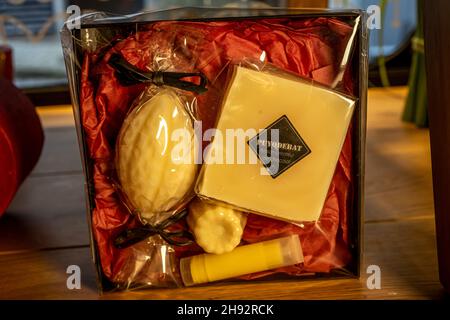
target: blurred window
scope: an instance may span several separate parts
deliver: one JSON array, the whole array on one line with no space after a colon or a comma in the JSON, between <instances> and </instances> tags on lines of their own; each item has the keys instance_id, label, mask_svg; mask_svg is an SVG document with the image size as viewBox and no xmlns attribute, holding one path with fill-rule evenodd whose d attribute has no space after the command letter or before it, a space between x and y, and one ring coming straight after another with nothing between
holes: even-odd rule
<instances>
[{"instance_id":1,"label":"blurred window","mask_svg":"<svg viewBox=\"0 0 450 320\"><path fill-rule=\"evenodd\" d=\"M412 36L415 31L417 23L417 5L416 1L410 0L388 0L384 1L380 0L329 0L329 6L332 8L358 8L366 10L371 5L376 5L381 6L385 1L384 17L381 30L370 30L370 62L375 63L378 57L382 55L389 57L396 55L408 45Z\"/></svg>"},{"instance_id":2,"label":"blurred window","mask_svg":"<svg viewBox=\"0 0 450 320\"><path fill-rule=\"evenodd\" d=\"M119 1L105 0L0 0L0 45L9 45L12 49L15 75L15 84L26 91L35 92L37 88L42 92L54 92L56 88L67 91L67 83L64 64L59 36L59 31L66 17L66 8L70 5L75 4L85 11L104 11L119 14L128 14L146 10L156 10L183 6L230 7L252 7L287 6L287 0L263 0L259 1L231 0L123 0Z\"/></svg>"}]
</instances>

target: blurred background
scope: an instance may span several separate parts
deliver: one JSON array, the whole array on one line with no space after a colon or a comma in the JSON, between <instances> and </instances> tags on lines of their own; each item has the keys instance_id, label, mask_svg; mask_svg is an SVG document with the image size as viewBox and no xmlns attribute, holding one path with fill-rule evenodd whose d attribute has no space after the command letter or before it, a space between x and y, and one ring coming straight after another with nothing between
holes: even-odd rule
<instances>
[{"instance_id":1,"label":"blurred background","mask_svg":"<svg viewBox=\"0 0 450 320\"><path fill-rule=\"evenodd\" d=\"M156 10L185 6L226 7L258 8L281 7L309 7L354 8L366 9L371 5L378 5L382 11L382 30L372 30L370 36L370 86L407 85L413 53L411 42L417 25L417 8L416 1L406 0L265 0L258 1L242 0L124 0L120 1L104 0L0 0L0 46L12 49L13 75L15 85L24 91L36 105L66 104L70 102L59 36L59 30L67 16L66 9L71 4L77 5L84 11L104 11L119 14L128 14L141 11Z\"/></svg>"},{"instance_id":2,"label":"blurred background","mask_svg":"<svg viewBox=\"0 0 450 320\"><path fill-rule=\"evenodd\" d=\"M450 1L400 0L123 0L0 0L0 274L0 298L97 298L95 274L90 259L88 225L85 215L84 180L59 35L59 31L68 15L65 10L71 5L78 5L84 12L105 11L114 14L125 14L187 6L248 8L269 8L273 7L367 9L371 6L380 12L380 29L370 30L370 59L367 123L365 214L365 245L367 265L381 265L383 272L383 290L369 290L357 280L349 281L346 285L318 282L303 288L300 282L291 296L315 299L319 297L337 298L378 299L441 298L443 293L439 281L435 233L441 245L441 270L450 270L449 231L441 226L450 226L448 192L450 149L441 147L450 145L449 114L450 97L448 81L449 65L448 40ZM82 291L71 291L66 288L66 267L72 264L80 265L84 271ZM434 190L442 190L437 199L436 216L441 227L435 232L435 212L431 166L430 131L428 127L428 108L433 118L431 129L437 177ZM430 95L430 105L427 101L422 9L428 6L426 32L434 37L427 38L427 49ZM273 298L286 288L282 284L278 289L256 292L250 287L239 294ZM229 298L224 290L206 291L202 297ZM450 289L450 273L446 284Z\"/></svg>"}]
</instances>

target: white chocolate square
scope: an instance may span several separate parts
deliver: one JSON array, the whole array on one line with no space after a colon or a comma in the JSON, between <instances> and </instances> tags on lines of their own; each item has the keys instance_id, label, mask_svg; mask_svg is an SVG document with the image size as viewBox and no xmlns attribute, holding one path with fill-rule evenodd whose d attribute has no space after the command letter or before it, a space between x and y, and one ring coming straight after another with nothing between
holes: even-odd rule
<instances>
[{"instance_id":1,"label":"white chocolate square","mask_svg":"<svg viewBox=\"0 0 450 320\"><path fill-rule=\"evenodd\" d=\"M216 128L222 132L224 139L214 138L210 148L223 151L223 159L234 152L235 158L237 153L237 142L230 146L226 143L225 135L226 129L250 129L263 130L284 116L288 119L311 152L274 178L269 174L260 174L266 169L258 157L256 162L249 163L250 153L256 153L245 143L246 164L204 164L196 187L198 195L223 202L244 210L274 218L298 223L318 220L322 211L326 197L355 107L355 100L318 85L314 85L300 78L252 70L248 68L236 66L224 99ZM254 137L248 136L246 142Z\"/></svg>"}]
</instances>

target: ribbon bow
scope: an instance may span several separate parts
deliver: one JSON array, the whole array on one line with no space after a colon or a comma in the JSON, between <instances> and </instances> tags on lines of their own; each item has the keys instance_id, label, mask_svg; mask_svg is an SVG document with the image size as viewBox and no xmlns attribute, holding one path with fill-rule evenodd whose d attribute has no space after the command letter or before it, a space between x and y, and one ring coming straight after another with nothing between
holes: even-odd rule
<instances>
[{"instance_id":1,"label":"ribbon bow","mask_svg":"<svg viewBox=\"0 0 450 320\"><path fill-rule=\"evenodd\" d=\"M122 85L127 86L135 85L141 83L151 83L158 86L165 85L200 94L206 92L207 79L205 75L199 72L195 73L167 72L158 71L154 72L143 71L130 64L119 53L113 53L108 61L109 65L115 69L117 77ZM114 246L120 249L128 247L149 237L156 235L160 235L168 244L179 246L185 246L193 243L193 236L187 230L169 231L168 228L182 219L188 214L187 210L183 210L160 223L155 226L147 225L131 229L127 229L123 231L114 239ZM200 78L199 84L184 80L184 78Z\"/></svg>"},{"instance_id":2,"label":"ribbon bow","mask_svg":"<svg viewBox=\"0 0 450 320\"><path fill-rule=\"evenodd\" d=\"M169 231L168 228L182 219L188 214L188 210L184 210L163 221L155 226L147 225L132 229L127 229L123 231L115 238L114 243L115 247L121 249L126 248L147 238L158 234L169 244L177 246L184 246L192 244L194 240L192 234L185 230L173 231Z\"/></svg>"},{"instance_id":3,"label":"ribbon bow","mask_svg":"<svg viewBox=\"0 0 450 320\"><path fill-rule=\"evenodd\" d=\"M200 94L207 91L206 85L207 83L207 79L205 75L199 72L193 73L171 72L156 71L154 72L146 72L139 69L129 63L118 53L111 54L108 64L116 70L116 75L121 83L123 85L128 86L143 83L151 83L160 86L165 85ZM182 79L192 77L201 79L199 84L188 81Z\"/></svg>"}]
</instances>

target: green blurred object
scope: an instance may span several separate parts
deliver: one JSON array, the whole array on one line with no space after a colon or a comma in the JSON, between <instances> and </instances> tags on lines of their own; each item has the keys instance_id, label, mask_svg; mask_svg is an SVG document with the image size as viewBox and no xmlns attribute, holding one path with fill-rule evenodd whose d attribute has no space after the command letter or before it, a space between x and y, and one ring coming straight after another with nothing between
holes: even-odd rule
<instances>
[{"instance_id":1,"label":"green blurred object","mask_svg":"<svg viewBox=\"0 0 450 320\"><path fill-rule=\"evenodd\" d=\"M379 42L380 51L380 55L377 60L380 75L381 81L383 87L389 87L390 83L386 66L386 61L384 53L384 32L379 32L378 40ZM386 8L387 4L387 0L381 0L380 3L380 7L382 24L385 25Z\"/></svg>"},{"instance_id":2,"label":"green blurred object","mask_svg":"<svg viewBox=\"0 0 450 320\"><path fill-rule=\"evenodd\" d=\"M423 0L418 0L418 23L416 32L412 41L412 46L414 51L410 75L409 82L409 92L406 103L404 112L402 118L405 121L414 123L419 127L428 127L428 117L427 102L426 81L425 60L424 47L423 20Z\"/></svg>"}]
</instances>

